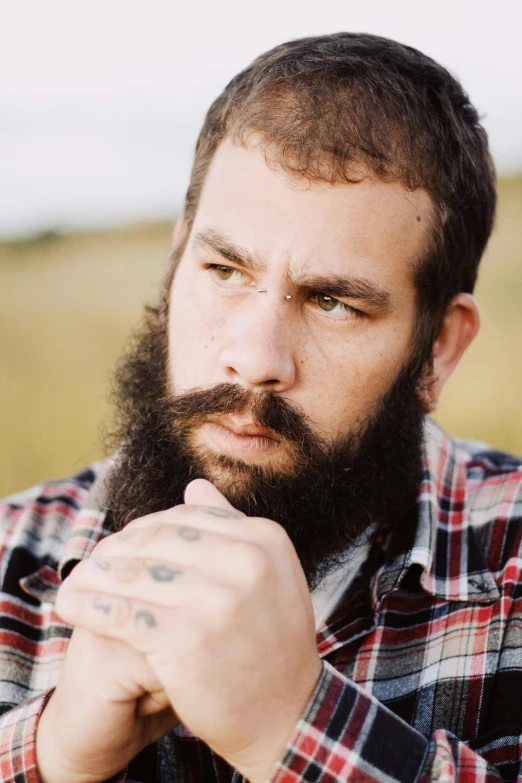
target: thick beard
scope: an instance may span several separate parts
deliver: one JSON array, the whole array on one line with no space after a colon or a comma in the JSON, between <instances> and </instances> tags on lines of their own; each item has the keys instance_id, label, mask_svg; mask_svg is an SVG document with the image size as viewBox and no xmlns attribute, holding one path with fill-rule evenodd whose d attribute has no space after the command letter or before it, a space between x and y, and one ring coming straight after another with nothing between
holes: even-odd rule
<instances>
[{"instance_id":1,"label":"thick beard","mask_svg":"<svg viewBox=\"0 0 522 783\"><path fill-rule=\"evenodd\" d=\"M302 412L276 392L250 393L233 383L177 395L170 392L167 353L167 315L165 309L149 308L131 350L121 358L116 375L116 421L109 443L117 448L116 461L107 478L108 518L111 530L120 530L131 520L183 503L183 493L189 481L200 476L213 481L234 506L246 514L272 519L283 526L293 543L311 589L333 567L342 562L350 546L359 535L370 528L381 533L403 531L414 523L421 458L424 410L421 400L418 362L412 358L366 420L329 446L320 440ZM234 414L250 409L254 421L284 441L293 457L293 470L284 474L206 451L197 453L191 446L191 434L212 414Z\"/></svg>"}]
</instances>

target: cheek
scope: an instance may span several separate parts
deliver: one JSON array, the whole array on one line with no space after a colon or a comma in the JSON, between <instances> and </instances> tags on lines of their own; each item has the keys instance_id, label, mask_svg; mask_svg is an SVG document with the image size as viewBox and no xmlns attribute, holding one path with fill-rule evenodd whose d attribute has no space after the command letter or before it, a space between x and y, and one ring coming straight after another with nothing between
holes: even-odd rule
<instances>
[{"instance_id":1,"label":"cheek","mask_svg":"<svg viewBox=\"0 0 522 783\"><path fill-rule=\"evenodd\" d=\"M341 347L337 344L331 352L323 350L315 353L309 350L300 358L302 396L297 400L326 437L335 437L348 431L367 417L390 388L408 359L410 350L409 330L397 329L379 331L371 337L362 334L349 340Z\"/></svg>"},{"instance_id":2,"label":"cheek","mask_svg":"<svg viewBox=\"0 0 522 783\"><path fill-rule=\"evenodd\" d=\"M182 277L176 279L171 292L169 308L169 362L171 382L176 390L181 391L211 385L220 350L218 336L223 334L225 325L222 317L211 311L202 298L195 295L192 285L184 285L186 281Z\"/></svg>"}]
</instances>

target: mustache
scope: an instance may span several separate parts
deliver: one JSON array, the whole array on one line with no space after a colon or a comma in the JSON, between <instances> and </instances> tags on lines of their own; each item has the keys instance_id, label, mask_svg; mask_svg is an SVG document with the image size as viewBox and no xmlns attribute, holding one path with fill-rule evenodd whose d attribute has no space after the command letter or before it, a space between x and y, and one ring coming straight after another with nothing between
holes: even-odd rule
<instances>
[{"instance_id":1,"label":"mustache","mask_svg":"<svg viewBox=\"0 0 522 783\"><path fill-rule=\"evenodd\" d=\"M269 391L253 392L233 383L222 383L208 389L199 389L175 395L171 398L169 411L172 422L179 430L184 431L204 422L209 415L227 415L240 414L249 409L254 423L289 443L302 457L307 459L315 457L327 449L310 425L300 406L292 401L286 399L278 393Z\"/></svg>"}]
</instances>

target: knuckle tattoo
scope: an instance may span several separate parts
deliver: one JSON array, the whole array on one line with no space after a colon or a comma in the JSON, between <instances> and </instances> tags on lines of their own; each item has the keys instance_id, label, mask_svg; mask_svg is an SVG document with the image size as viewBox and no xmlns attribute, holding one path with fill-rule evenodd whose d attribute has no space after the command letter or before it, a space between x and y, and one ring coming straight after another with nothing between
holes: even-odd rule
<instances>
[{"instance_id":1,"label":"knuckle tattoo","mask_svg":"<svg viewBox=\"0 0 522 783\"><path fill-rule=\"evenodd\" d=\"M196 529L191 527L184 526L179 528L178 533L179 537L186 541L190 542L199 540L201 537L200 531Z\"/></svg>"},{"instance_id":2,"label":"knuckle tattoo","mask_svg":"<svg viewBox=\"0 0 522 783\"><path fill-rule=\"evenodd\" d=\"M123 531L119 533L119 537L120 541L124 541L125 542L132 538L133 534L134 536L134 531L126 530Z\"/></svg>"},{"instance_id":3,"label":"knuckle tattoo","mask_svg":"<svg viewBox=\"0 0 522 783\"><path fill-rule=\"evenodd\" d=\"M172 582L177 576L182 574L181 569L173 568L163 563L158 563L156 564L151 564L146 566L146 569L152 579L157 582L161 583Z\"/></svg>"},{"instance_id":4,"label":"knuckle tattoo","mask_svg":"<svg viewBox=\"0 0 522 783\"><path fill-rule=\"evenodd\" d=\"M109 571L111 568L111 564L109 560L104 558L93 558L94 565L99 569L103 571Z\"/></svg>"},{"instance_id":5,"label":"knuckle tattoo","mask_svg":"<svg viewBox=\"0 0 522 783\"><path fill-rule=\"evenodd\" d=\"M151 610L145 609L138 609L134 614L134 618L135 624L138 628L142 627L151 628L156 627L158 624L156 618L154 614Z\"/></svg>"},{"instance_id":6,"label":"knuckle tattoo","mask_svg":"<svg viewBox=\"0 0 522 783\"><path fill-rule=\"evenodd\" d=\"M206 513L210 515L215 517L232 519L241 516L239 513L230 511L219 507L215 507L209 506L204 509Z\"/></svg>"},{"instance_id":7,"label":"knuckle tattoo","mask_svg":"<svg viewBox=\"0 0 522 783\"><path fill-rule=\"evenodd\" d=\"M111 611L111 605L110 601L101 595L96 595L92 601L92 605L95 610L102 613L106 615L110 615Z\"/></svg>"}]
</instances>

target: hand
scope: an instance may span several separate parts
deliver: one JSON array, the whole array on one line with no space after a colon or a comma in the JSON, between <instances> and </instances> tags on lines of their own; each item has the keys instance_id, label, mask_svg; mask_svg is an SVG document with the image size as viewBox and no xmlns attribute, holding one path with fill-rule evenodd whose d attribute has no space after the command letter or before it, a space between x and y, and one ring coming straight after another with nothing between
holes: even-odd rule
<instances>
[{"instance_id":1,"label":"hand","mask_svg":"<svg viewBox=\"0 0 522 783\"><path fill-rule=\"evenodd\" d=\"M133 521L122 531L99 542L90 559L80 563L62 586L57 601L57 610L66 621L113 640L123 641L144 656L181 720L197 735L252 782L266 778L281 755L318 680L321 667L316 646L313 612L307 584L294 548L282 527L267 519L249 518L234 509L211 483L198 478L186 488L186 504Z\"/></svg>"},{"instance_id":2,"label":"hand","mask_svg":"<svg viewBox=\"0 0 522 783\"><path fill-rule=\"evenodd\" d=\"M42 783L96 783L107 780L122 770L142 748L158 739L173 728L180 721L173 713L163 688L141 654L122 642L95 635L81 628L76 628L71 638L57 686L40 718L37 731L36 746L38 769Z\"/></svg>"}]
</instances>

